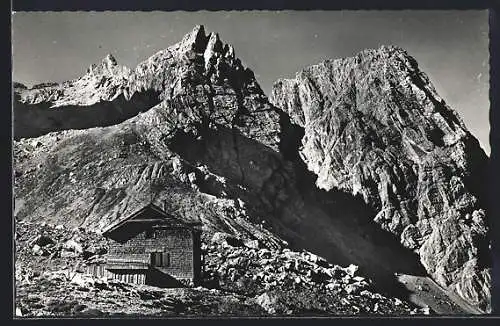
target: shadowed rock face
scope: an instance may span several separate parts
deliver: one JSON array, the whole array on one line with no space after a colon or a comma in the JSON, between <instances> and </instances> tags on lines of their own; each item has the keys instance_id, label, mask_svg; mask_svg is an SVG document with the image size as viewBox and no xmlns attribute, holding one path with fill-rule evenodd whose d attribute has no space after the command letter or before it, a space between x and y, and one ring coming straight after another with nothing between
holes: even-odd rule
<instances>
[{"instance_id":1,"label":"shadowed rock face","mask_svg":"<svg viewBox=\"0 0 500 326\"><path fill-rule=\"evenodd\" d=\"M359 265L361 271L380 282L389 282L394 272L422 273L418 260L408 248L430 253L420 259L431 275L456 275L463 278L458 288L481 301L489 294L479 290L488 285L489 272L480 266L480 244L485 235L484 216L473 181L483 161L472 159L476 152L484 155L456 116L447 130L444 126L455 115L446 109L439 109L444 118L407 113L411 147L397 143L398 127L384 119L383 109L370 111L368 103L361 111L363 101L353 98L357 88L348 83L355 74L342 67L330 82L303 85L298 81L285 81L274 90L274 101L283 111L270 104L249 69L243 67L230 45L223 44L216 33L206 35L202 26L198 26L180 42L155 54L131 71L117 67L116 60L108 56L101 65L92 66L83 78L86 86L76 86L77 81L28 89L16 85L17 99L31 111L37 104L47 110L74 111L76 117L88 107L113 111L120 102L131 108L127 114L116 114L107 122L89 119L89 125L54 125L41 131L32 125L39 135L49 130L58 130L36 138L24 138L14 143L15 189L15 219L45 220L70 226L81 225L99 229L137 210L138 206L152 201L182 218L201 220L206 233L226 232L244 239L258 239L265 247L278 248L288 245L308 249L336 263ZM90 95L98 88L90 76L105 74L117 88L98 100ZM444 207L438 200L449 175L457 175L453 196ZM334 111L326 103L329 92L321 90L321 84L347 98L338 97L338 105L359 105ZM441 219L438 212L451 212L460 201L470 214L470 219L453 221L454 214ZM457 256L469 264L444 273L439 267ZM351 183L350 166L360 168L358 181ZM394 150L377 147L393 136ZM308 79L333 77L318 69ZM442 247L426 244L433 235ZM391 68L392 73L403 74L403 66ZM423 104L415 100L414 109L424 111ZM422 194L422 208L417 210L420 201L411 201ZM427 214L418 225L420 210ZM407 96L403 92L398 99L404 104ZM431 140L422 145L429 129ZM403 115L410 108L402 107L398 114ZM401 236L405 241L406 249L398 243ZM425 233L421 225L427 225L430 233ZM355 155L367 152L364 159ZM21 118L27 129L30 123ZM467 156L461 164L457 158Z\"/></svg>"},{"instance_id":2,"label":"shadowed rock face","mask_svg":"<svg viewBox=\"0 0 500 326\"><path fill-rule=\"evenodd\" d=\"M449 287L466 299L484 309L489 309L490 283L486 214L482 201L487 158L474 137L470 134L457 114L440 99L425 74L419 71L416 61L399 48L382 46L379 50L366 50L351 58L325 61L297 73L294 79L278 80L273 87L271 102L288 114L293 122L304 129L300 151L300 155L307 167L317 175L316 185L324 190L339 189L360 195L377 213L373 220L384 229L400 237L401 243L419 254L422 263L433 278L442 286Z\"/></svg>"},{"instance_id":3,"label":"shadowed rock face","mask_svg":"<svg viewBox=\"0 0 500 326\"><path fill-rule=\"evenodd\" d=\"M87 106L75 105L65 105L57 107L51 107L51 102L45 102L33 105L17 101L14 105L14 138L17 139L29 137L36 137L53 131L73 129L84 129L97 126L110 126L121 122L151 108L159 102L158 93L154 91L134 93L132 97L128 99L122 94L109 101L101 101Z\"/></svg>"}]
</instances>

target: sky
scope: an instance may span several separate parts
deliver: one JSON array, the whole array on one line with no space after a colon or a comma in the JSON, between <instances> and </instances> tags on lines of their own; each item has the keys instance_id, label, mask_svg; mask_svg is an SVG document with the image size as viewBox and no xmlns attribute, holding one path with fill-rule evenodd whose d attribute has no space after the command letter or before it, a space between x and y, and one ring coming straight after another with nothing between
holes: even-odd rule
<instances>
[{"instance_id":1,"label":"sky","mask_svg":"<svg viewBox=\"0 0 500 326\"><path fill-rule=\"evenodd\" d=\"M107 53L112 53L120 64L133 68L140 62L157 52L179 41L198 24L204 25L206 32L218 32L223 42L233 44L236 54L244 65L252 69L263 90L269 95L273 82L279 78L294 77L295 73L305 67L324 60L352 56L365 48L377 48L381 45L397 45L407 50L417 61L420 67L428 76L440 95L453 109L457 110L472 134L478 138L483 149L489 156L489 86L488 11L414 11L264 11L132 12L15 12L12 19L13 80L29 85L51 81L60 82L81 76L92 63L98 63Z\"/></svg>"}]
</instances>

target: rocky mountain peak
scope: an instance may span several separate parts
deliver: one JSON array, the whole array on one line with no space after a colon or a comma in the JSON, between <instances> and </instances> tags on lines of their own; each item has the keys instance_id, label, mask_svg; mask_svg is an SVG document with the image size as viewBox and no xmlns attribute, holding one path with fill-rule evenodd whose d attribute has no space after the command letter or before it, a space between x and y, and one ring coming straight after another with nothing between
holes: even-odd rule
<instances>
[{"instance_id":1,"label":"rocky mountain peak","mask_svg":"<svg viewBox=\"0 0 500 326\"><path fill-rule=\"evenodd\" d=\"M114 67L117 67L118 65L116 58L110 53L104 57L99 65L101 67L110 71L112 71Z\"/></svg>"},{"instance_id":2,"label":"rocky mountain peak","mask_svg":"<svg viewBox=\"0 0 500 326\"><path fill-rule=\"evenodd\" d=\"M488 306L490 280L488 275L488 245L486 214L482 205L482 187L487 159L478 142L469 132L460 118L437 94L428 77L419 68L415 60L399 47L386 46L363 51L351 58L328 60L304 69L292 79L279 80L273 87L271 102L289 114L293 122L304 129L299 151L309 170L317 175L316 185L326 190L340 189L359 196L377 212L373 220L384 229L400 238L401 243L419 254L422 264L441 286L454 288L461 296L483 307Z\"/></svg>"},{"instance_id":3,"label":"rocky mountain peak","mask_svg":"<svg viewBox=\"0 0 500 326\"><path fill-rule=\"evenodd\" d=\"M116 58L110 53L105 56L98 64L92 64L87 70L86 74L96 75L105 74L115 74L119 69L115 69L119 67Z\"/></svg>"},{"instance_id":4,"label":"rocky mountain peak","mask_svg":"<svg viewBox=\"0 0 500 326\"><path fill-rule=\"evenodd\" d=\"M176 121L183 129L190 130L196 123L191 119L209 121L230 128L237 128L243 133L249 134L253 130L260 129L261 140L267 145L277 149L278 116L269 104L252 71L244 67L239 59L234 57L234 48L230 45L224 44L217 33L205 34L204 26L197 26L178 43L158 52L138 65L131 77L129 85L130 92L134 94L138 90L151 89L160 93L160 98L166 103L189 103L188 108L198 108L183 115L173 114L181 119ZM274 124L272 128L255 128L256 124ZM270 119L256 119L256 117L267 115Z\"/></svg>"}]
</instances>

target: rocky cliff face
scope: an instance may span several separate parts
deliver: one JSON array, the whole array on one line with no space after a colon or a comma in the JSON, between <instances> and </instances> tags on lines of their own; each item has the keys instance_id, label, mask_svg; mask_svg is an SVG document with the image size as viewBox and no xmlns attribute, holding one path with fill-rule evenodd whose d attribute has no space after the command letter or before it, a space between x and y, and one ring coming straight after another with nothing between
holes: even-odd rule
<instances>
[{"instance_id":1,"label":"rocky cliff face","mask_svg":"<svg viewBox=\"0 0 500 326\"><path fill-rule=\"evenodd\" d=\"M420 71L415 60L401 49L393 47L382 47L376 50L366 50L351 58L325 61L297 73L294 79L276 81L270 101L290 115L292 122L303 128L304 134L301 141L300 157L318 177L316 185L325 190L340 189L359 196L377 212L373 219L382 228L398 236L402 244L418 253L425 268L440 285L451 288L463 297L484 309L489 305L490 287L489 256L486 215L484 208L482 189L485 181L483 173L486 169L487 157L459 117L437 94L426 75Z\"/></svg>"},{"instance_id":2,"label":"rocky cliff face","mask_svg":"<svg viewBox=\"0 0 500 326\"><path fill-rule=\"evenodd\" d=\"M243 67L231 46L223 43L215 33L206 35L202 26L198 26L180 42L155 54L131 71L116 65L116 61L109 57L100 65L91 67L86 75L77 81L28 89L17 84L18 101L28 111L52 122L46 126L19 114L15 129L24 124L26 129L14 146L15 190L15 216L17 220L43 221L70 226L82 226L99 230L137 210L141 205L152 201L182 218L201 220L206 235L222 232L234 235L243 241L258 240L260 246L276 251L286 247L309 250L337 264L357 264L362 273L384 288L393 287L394 272L425 274L414 253L395 242L390 232L383 231L372 219L382 208L382 202L377 206L379 179L370 181L367 174L373 166L358 165L362 170L359 183L349 189L347 179L334 179L350 174L331 164L321 174L317 168L330 153L324 145L336 146L333 141L338 135L333 121L347 125L355 117L359 118L349 135L374 152L368 161L380 167L376 174L387 181L379 186L391 204L391 213L379 215L376 220L391 219L399 212L399 222L387 221L382 224L384 228L419 243L408 248L423 248L430 236L439 237L443 248L454 247L450 252L430 245L422 251L437 250L435 260L421 260L434 277L457 275L465 280L458 283L461 292L468 291L482 303L486 297L489 273L480 264L480 245L485 233L479 196L471 190L473 177L481 167L472 157L476 144L459 121L443 142L470 140L442 157L436 149L449 147L429 143L436 156L427 157L418 151L421 134L440 124L413 125L407 133L415 145L414 152L422 160L406 166L412 156L393 151L387 154L376 146L399 131L394 125L383 127L377 119L365 117L354 108L337 110L338 117L317 98L312 85L286 88L296 82L283 82L274 92L274 101L282 110L271 105L248 68ZM415 217L407 223L413 203L409 198L417 195L417 183L430 194L421 209L426 212L431 234L420 243L420 228ZM457 171L457 200L449 199L446 208L437 201L442 181ZM470 213L470 219L453 223L451 218L438 218L437 210L447 212L460 202ZM356 160L357 148L340 141L336 158ZM464 254L469 270L463 264L452 271L441 272L442 261L461 259ZM335 82L343 93L349 88L343 84L350 73L339 68L341 79L323 83L333 91ZM452 153L468 156L462 163L448 167ZM102 113L93 119L82 119L90 107ZM331 122L332 128L322 129L327 124L319 123L310 130L305 121ZM108 76L101 89L91 76ZM408 170L414 171L423 165L422 182ZM297 90L305 86L306 91L300 100L293 99ZM66 115L85 122L80 125L64 121ZM319 149L310 158L306 147ZM318 70L315 78L330 78ZM394 68L392 72L403 74L403 67ZM86 80L83 85L71 87L79 80ZM415 119L420 122L428 120L406 113ZM319 105L306 105L308 99ZM311 131L319 133L312 139ZM322 151L323 159L315 157ZM397 179L391 173L398 170ZM395 183L399 192L391 189ZM406 212L399 208L407 204Z\"/></svg>"}]
</instances>

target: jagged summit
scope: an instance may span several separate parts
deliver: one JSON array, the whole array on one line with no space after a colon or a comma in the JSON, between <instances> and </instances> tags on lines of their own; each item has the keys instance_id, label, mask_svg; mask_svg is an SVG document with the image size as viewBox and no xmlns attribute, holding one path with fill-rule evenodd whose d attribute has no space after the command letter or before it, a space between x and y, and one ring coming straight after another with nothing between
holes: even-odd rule
<instances>
[{"instance_id":1,"label":"jagged summit","mask_svg":"<svg viewBox=\"0 0 500 326\"><path fill-rule=\"evenodd\" d=\"M398 108L403 114L409 107L400 107L396 101L393 105L379 105L377 110L372 110L371 106L364 103L371 98L365 98L365 90L372 90L367 94L373 94L375 100L380 101L384 98L390 99L398 96L395 90L401 88L405 90L411 89L413 95L412 102L426 101L424 114L428 116L433 112L438 112L434 119L447 119L439 123L445 132L440 139L445 145L451 145L466 137L471 136L461 118L455 110L451 109L439 95L426 74L419 69L417 61L403 48L393 45L383 45L375 49L365 49L350 57L324 60L319 63L305 68L297 72L294 79L277 79L272 93L279 92L280 87L286 89L294 86L297 80L303 80L308 87L312 88L312 92L318 95L325 93L327 98L331 97L333 105L341 98L347 90L353 93L348 102L355 108L360 109L364 113L370 112L375 115L386 114L380 110L394 110ZM338 92L341 92L330 97L329 89L322 89L326 85L333 86L337 89L341 84L350 86ZM295 118L303 124L305 123L303 116L299 113ZM276 103L283 108L290 105L283 103ZM326 75L332 77L331 81L323 80ZM294 95L294 100L302 100ZM279 96L270 96L277 100ZM314 103L303 103L308 106ZM284 98L292 99L291 95ZM379 97L381 93L385 94Z\"/></svg>"},{"instance_id":2,"label":"jagged summit","mask_svg":"<svg viewBox=\"0 0 500 326\"><path fill-rule=\"evenodd\" d=\"M107 71L112 73L114 67L118 66L118 64L116 58L111 54L107 54L101 61L101 62L97 64L93 64L88 68L87 73L88 74L99 74L103 72L103 71Z\"/></svg>"},{"instance_id":3,"label":"jagged summit","mask_svg":"<svg viewBox=\"0 0 500 326\"><path fill-rule=\"evenodd\" d=\"M346 63L353 64L359 64L363 63L367 69L372 69L373 67L368 66L366 62L371 62L371 64L378 62L382 64L400 64L399 68L402 73L421 73L418 67L417 61L410 55L406 49L396 45L382 45L377 48L364 49L356 53L352 56L337 58L331 58L325 59L316 64L308 66L297 72L296 75L313 72L323 66L340 66ZM278 78L275 83L287 80L286 78Z\"/></svg>"},{"instance_id":4,"label":"jagged summit","mask_svg":"<svg viewBox=\"0 0 500 326\"><path fill-rule=\"evenodd\" d=\"M378 54L387 57L394 55L397 55L410 56L407 50L404 48L400 46L393 44L383 44L376 48L370 48L364 49L358 52L355 56L362 55Z\"/></svg>"},{"instance_id":5,"label":"jagged summit","mask_svg":"<svg viewBox=\"0 0 500 326\"><path fill-rule=\"evenodd\" d=\"M262 90L258 84L252 71L242 65L240 60L234 57L234 48L230 45L224 44L216 33L205 34L204 26L198 25L179 42L154 54L139 64L133 70L120 66L112 55L108 55L98 64L92 65L85 75L75 80L27 91L17 87L17 114L22 124L15 128L19 137L38 135L51 131L114 124L161 103L184 101L193 105L197 98L209 98L211 102L208 110L196 113L205 116L218 116L227 126L242 125L243 119L251 119L257 123L265 123L253 118L255 110L257 115L267 114L270 110ZM72 105L95 107L97 110L73 110L70 118L63 108ZM264 143L276 146L278 136L274 135ZM58 108L58 111L47 111L45 107ZM98 109L99 105L107 109ZM23 118L24 114L31 118Z\"/></svg>"},{"instance_id":6,"label":"jagged summit","mask_svg":"<svg viewBox=\"0 0 500 326\"><path fill-rule=\"evenodd\" d=\"M378 47L374 48L369 48L363 49L351 56L339 58L330 58L323 61L332 62L346 60L355 60L360 61L362 57L367 57L365 56L376 58L379 60L387 60L396 57L407 57L413 61L416 65L416 61L411 57L406 49L400 46L391 44L383 44Z\"/></svg>"}]
</instances>

